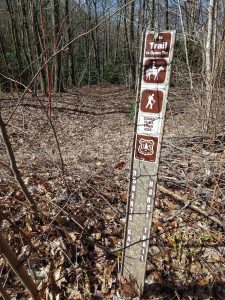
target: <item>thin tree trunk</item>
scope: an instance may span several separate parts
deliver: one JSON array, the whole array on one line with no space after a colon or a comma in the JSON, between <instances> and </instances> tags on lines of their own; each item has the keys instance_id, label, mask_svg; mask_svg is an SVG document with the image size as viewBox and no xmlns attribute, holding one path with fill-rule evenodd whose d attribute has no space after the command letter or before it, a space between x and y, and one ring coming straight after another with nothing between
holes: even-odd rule
<instances>
[{"instance_id":1,"label":"thin tree trunk","mask_svg":"<svg viewBox=\"0 0 225 300\"><path fill-rule=\"evenodd\" d=\"M95 30L96 34L95 35L96 47L95 45L96 49L95 53L96 59L96 64L99 80L101 79L101 67L100 54L99 37L99 30L97 30L99 29ZM95 20L95 25L99 24L98 23L98 19L97 4L96 0L92 0L94 6ZM94 36L94 30L93 32L92 30L93 36Z\"/></svg>"},{"instance_id":2,"label":"thin tree trunk","mask_svg":"<svg viewBox=\"0 0 225 300\"><path fill-rule=\"evenodd\" d=\"M131 38L130 34L134 35L132 34L134 33L128 32L131 30L132 26L130 24L130 27L128 31L127 21L128 17L127 10L127 6L125 9L124 27L125 33L125 47L127 50L129 66L129 75L128 73L129 81L128 80L130 89L132 87L133 87L134 80L133 79L133 73L132 69L133 62L131 46ZM125 4L127 4L127 0L125 0L124 3ZM131 11L130 14L132 14Z\"/></svg>"},{"instance_id":3,"label":"thin tree trunk","mask_svg":"<svg viewBox=\"0 0 225 300\"><path fill-rule=\"evenodd\" d=\"M155 28L155 0L152 0L152 4L151 19L151 24L150 27L151 25L151 30L153 30L154 32Z\"/></svg>"},{"instance_id":4,"label":"thin tree trunk","mask_svg":"<svg viewBox=\"0 0 225 300\"><path fill-rule=\"evenodd\" d=\"M71 80L72 85L75 86L76 84L75 72L75 68L74 51L73 52L74 47L73 44L70 44L68 48L69 48L69 72ZM72 35L71 25L69 9L69 0L65 0L65 13L67 18L68 30L68 40L71 41L73 36Z\"/></svg>"},{"instance_id":5,"label":"thin tree trunk","mask_svg":"<svg viewBox=\"0 0 225 300\"><path fill-rule=\"evenodd\" d=\"M21 0L21 5L23 20L23 26L25 30L23 31L24 39L24 43L27 47L28 52L26 51L24 51L27 58L27 60L30 66L31 71L31 75L33 78L34 72L35 74L34 68L32 64L33 58L33 54L30 31L28 21L28 16L27 11L26 4L25 0Z\"/></svg>"},{"instance_id":6,"label":"thin tree trunk","mask_svg":"<svg viewBox=\"0 0 225 300\"><path fill-rule=\"evenodd\" d=\"M34 300L41 300L41 298L39 294L39 292L33 280L28 274L26 270L20 262L16 256L11 248L0 233L0 253L8 263L17 276L28 291L31 296Z\"/></svg>"},{"instance_id":7,"label":"thin tree trunk","mask_svg":"<svg viewBox=\"0 0 225 300\"><path fill-rule=\"evenodd\" d=\"M214 70L215 66L216 59L217 47L217 37L218 39L217 34L218 30L217 25L218 9L218 1L216 0L214 12L213 19L214 20L213 33L212 50L212 70Z\"/></svg>"},{"instance_id":8,"label":"thin tree trunk","mask_svg":"<svg viewBox=\"0 0 225 300\"><path fill-rule=\"evenodd\" d=\"M39 64L39 68L44 63L43 54L43 48L41 35L41 31L39 21L36 10L36 6L35 8L33 3L33 16L32 20L33 24L32 23L35 43L36 49L36 54L39 58L40 63ZM47 81L45 68L42 68L40 73L41 83L41 89L45 96L46 94L47 96Z\"/></svg>"},{"instance_id":9,"label":"thin tree trunk","mask_svg":"<svg viewBox=\"0 0 225 300\"><path fill-rule=\"evenodd\" d=\"M54 37L55 49L57 49L60 45L60 4L59 0L53 0L53 21L54 33ZM63 92L64 90L63 86L62 67L62 53L61 51L56 55L55 60L55 71L54 84L54 88L55 92Z\"/></svg>"},{"instance_id":10,"label":"thin tree trunk","mask_svg":"<svg viewBox=\"0 0 225 300\"><path fill-rule=\"evenodd\" d=\"M185 54L186 58L186 62L188 70L190 81L191 92L193 89L193 81L191 69L189 60L187 44L187 38L184 26L183 18L182 13L180 0L178 0L178 6L180 15L180 19L182 30L184 41Z\"/></svg>"},{"instance_id":11,"label":"thin tree trunk","mask_svg":"<svg viewBox=\"0 0 225 300\"><path fill-rule=\"evenodd\" d=\"M8 67L9 65L7 57L7 52L5 46L5 41L3 37L3 35L0 29L0 45L3 58L4 64L8 72Z\"/></svg>"},{"instance_id":12,"label":"thin tree trunk","mask_svg":"<svg viewBox=\"0 0 225 300\"><path fill-rule=\"evenodd\" d=\"M114 64L118 63L117 62L117 59L119 44L120 28L121 26L121 10L119 14L119 20L117 17L116 34L116 46L114 52Z\"/></svg>"},{"instance_id":13,"label":"thin tree trunk","mask_svg":"<svg viewBox=\"0 0 225 300\"><path fill-rule=\"evenodd\" d=\"M208 23L207 36L205 53L206 59L206 86L207 86L211 83L212 67L211 53L212 51L211 46L213 30L213 16L214 0L210 0L210 3L208 9Z\"/></svg>"},{"instance_id":14,"label":"thin tree trunk","mask_svg":"<svg viewBox=\"0 0 225 300\"><path fill-rule=\"evenodd\" d=\"M169 0L164 0L165 2L165 29L168 30L169 30Z\"/></svg>"},{"instance_id":15,"label":"thin tree trunk","mask_svg":"<svg viewBox=\"0 0 225 300\"><path fill-rule=\"evenodd\" d=\"M48 91L48 107L49 117L51 118L52 99L52 75L50 71L49 56L47 44L47 39L46 34L47 36L46 27L46 23L44 18L43 9L43 1L41 0L39 0L39 13L41 26L42 36L43 54L44 58L47 81Z\"/></svg>"},{"instance_id":16,"label":"thin tree trunk","mask_svg":"<svg viewBox=\"0 0 225 300\"><path fill-rule=\"evenodd\" d=\"M100 73L99 56L97 42L97 38L95 36L94 31L91 32L91 37L93 42L94 52L95 62L97 73L100 80ZM87 1L86 3L88 12L88 30L90 30L91 26L91 21L92 17L91 8L90 2ZM96 20L95 20L96 22L98 21ZM96 34L97 36L97 33Z\"/></svg>"},{"instance_id":17,"label":"thin tree trunk","mask_svg":"<svg viewBox=\"0 0 225 300\"><path fill-rule=\"evenodd\" d=\"M207 131L209 122L210 114L212 99L212 47L213 27L213 20L215 4L215 0L210 0L209 6L208 9L208 22L207 35L205 53L205 60L206 66L205 70L206 74L205 73L206 81L206 97L205 114L205 118L203 126L204 130Z\"/></svg>"},{"instance_id":18,"label":"thin tree trunk","mask_svg":"<svg viewBox=\"0 0 225 300\"><path fill-rule=\"evenodd\" d=\"M132 86L133 88L135 84L136 74L135 61L134 46L135 42L134 29L134 16L135 2L134 0L131 4L130 9L130 39L129 46L130 56L130 60L131 66L130 64L131 70Z\"/></svg>"}]
</instances>

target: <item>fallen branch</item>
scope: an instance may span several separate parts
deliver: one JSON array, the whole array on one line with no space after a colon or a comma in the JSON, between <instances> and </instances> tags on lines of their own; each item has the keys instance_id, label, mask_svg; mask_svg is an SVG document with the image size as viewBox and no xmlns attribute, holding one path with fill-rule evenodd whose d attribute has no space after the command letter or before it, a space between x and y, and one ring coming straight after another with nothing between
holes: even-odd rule
<instances>
[{"instance_id":1,"label":"fallen branch","mask_svg":"<svg viewBox=\"0 0 225 300\"><path fill-rule=\"evenodd\" d=\"M22 283L28 291L33 299L37 300L41 300L38 289L37 288L33 280L29 275L26 270L16 256L13 251L5 240L0 233L0 253L9 264L12 269L18 277Z\"/></svg>"},{"instance_id":2,"label":"fallen branch","mask_svg":"<svg viewBox=\"0 0 225 300\"><path fill-rule=\"evenodd\" d=\"M225 230L225 224L224 224L217 218L213 216L208 212L191 203L192 202L187 203L187 201L180 195L176 192L173 192L166 188L160 185L157 185L157 190L185 205L185 207L188 207L194 211L197 212L205 217L209 219L221 227Z\"/></svg>"}]
</instances>

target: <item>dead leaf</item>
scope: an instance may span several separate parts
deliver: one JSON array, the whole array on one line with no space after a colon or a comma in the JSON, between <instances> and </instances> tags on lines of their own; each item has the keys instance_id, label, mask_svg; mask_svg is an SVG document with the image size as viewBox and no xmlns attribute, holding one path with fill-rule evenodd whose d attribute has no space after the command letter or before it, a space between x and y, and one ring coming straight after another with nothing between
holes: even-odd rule
<instances>
[{"instance_id":1,"label":"dead leaf","mask_svg":"<svg viewBox=\"0 0 225 300\"><path fill-rule=\"evenodd\" d=\"M124 167L126 163L122 161L118 162L114 167L115 169L119 169L122 170Z\"/></svg>"},{"instance_id":2,"label":"dead leaf","mask_svg":"<svg viewBox=\"0 0 225 300\"><path fill-rule=\"evenodd\" d=\"M121 194L119 196L120 200L125 202L126 201L128 200L128 194L126 193Z\"/></svg>"}]
</instances>

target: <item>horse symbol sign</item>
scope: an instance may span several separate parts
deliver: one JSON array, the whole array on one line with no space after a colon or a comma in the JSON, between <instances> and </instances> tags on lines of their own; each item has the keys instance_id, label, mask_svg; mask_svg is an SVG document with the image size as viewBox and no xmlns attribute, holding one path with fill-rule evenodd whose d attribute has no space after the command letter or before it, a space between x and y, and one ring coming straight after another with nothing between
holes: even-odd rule
<instances>
[{"instance_id":1,"label":"horse symbol sign","mask_svg":"<svg viewBox=\"0 0 225 300\"><path fill-rule=\"evenodd\" d=\"M165 60L157 60L147 59L144 65L144 82L149 83L164 83L164 82L166 78L167 65L167 61Z\"/></svg>"},{"instance_id":2,"label":"horse symbol sign","mask_svg":"<svg viewBox=\"0 0 225 300\"><path fill-rule=\"evenodd\" d=\"M152 76L154 77L154 81L158 80L159 73L162 71L164 71L164 67L162 66L158 67L160 68L155 67L155 62L153 62L153 65L151 69L151 67L146 70L146 79L149 80L151 79L151 75Z\"/></svg>"}]
</instances>

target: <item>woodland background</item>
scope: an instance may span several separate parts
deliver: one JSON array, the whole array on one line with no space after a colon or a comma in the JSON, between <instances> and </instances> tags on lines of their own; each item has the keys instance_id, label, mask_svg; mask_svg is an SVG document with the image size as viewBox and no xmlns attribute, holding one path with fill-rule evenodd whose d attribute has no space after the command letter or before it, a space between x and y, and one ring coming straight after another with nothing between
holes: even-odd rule
<instances>
[{"instance_id":1,"label":"woodland background","mask_svg":"<svg viewBox=\"0 0 225 300\"><path fill-rule=\"evenodd\" d=\"M153 230L146 277L149 284L144 296L148 299L225 299L224 240L224 184L225 180L224 151L224 114L225 2L221 0L172 1L142 0L89 0L83 1L61 0L0 0L0 126L1 130L0 159L0 225L0 293L4 299L116 299L133 299L137 295L133 285L119 280L119 271L126 203L134 112L142 31L148 29L157 32L171 29L177 31L165 136L159 175L159 185L153 222Z\"/></svg>"}]
</instances>

